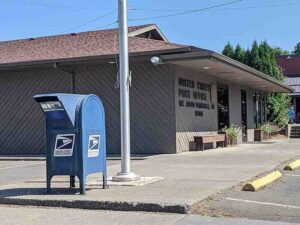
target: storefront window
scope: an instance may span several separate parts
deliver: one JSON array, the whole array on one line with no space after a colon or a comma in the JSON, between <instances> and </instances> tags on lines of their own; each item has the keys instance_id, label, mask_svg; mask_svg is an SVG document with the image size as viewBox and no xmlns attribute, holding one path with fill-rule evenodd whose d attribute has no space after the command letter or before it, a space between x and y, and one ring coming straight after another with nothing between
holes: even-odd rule
<instances>
[{"instance_id":1,"label":"storefront window","mask_svg":"<svg viewBox=\"0 0 300 225\"><path fill-rule=\"evenodd\" d=\"M261 115L262 121L262 125L266 123L267 122L266 119L266 99L265 95L262 95L261 97L262 107L261 111L262 117Z\"/></svg>"},{"instance_id":2,"label":"storefront window","mask_svg":"<svg viewBox=\"0 0 300 225\"><path fill-rule=\"evenodd\" d=\"M220 86L218 85L218 124L218 129L220 130L224 128L225 127L229 127L229 96L228 87L226 86Z\"/></svg>"},{"instance_id":3,"label":"storefront window","mask_svg":"<svg viewBox=\"0 0 300 225\"><path fill-rule=\"evenodd\" d=\"M241 111L242 127L242 133L243 141L247 141L247 92L245 90L241 90Z\"/></svg>"},{"instance_id":4,"label":"storefront window","mask_svg":"<svg viewBox=\"0 0 300 225\"><path fill-rule=\"evenodd\" d=\"M262 119L261 112L262 108L261 99L261 95L259 94L257 94L257 126L258 128L261 127L262 123L261 125Z\"/></svg>"},{"instance_id":5,"label":"storefront window","mask_svg":"<svg viewBox=\"0 0 300 225\"><path fill-rule=\"evenodd\" d=\"M258 128L257 119L257 98L256 94L257 93L253 94L253 115L255 127Z\"/></svg>"},{"instance_id":6,"label":"storefront window","mask_svg":"<svg viewBox=\"0 0 300 225\"><path fill-rule=\"evenodd\" d=\"M263 124L267 122L266 113L266 105L267 107L266 96L263 94L262 94L257 93L253 94L253 107L254 123L256 127L256 128L260 128Z\"/></svg>"}]
</instances>

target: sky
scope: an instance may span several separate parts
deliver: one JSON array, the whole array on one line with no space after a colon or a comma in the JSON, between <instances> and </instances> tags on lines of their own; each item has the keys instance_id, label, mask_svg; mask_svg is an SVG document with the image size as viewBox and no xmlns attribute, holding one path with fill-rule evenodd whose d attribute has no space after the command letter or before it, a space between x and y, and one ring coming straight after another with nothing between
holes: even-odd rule
<instances>
[{"instance_id":1,"label":"sky","mask_svg":"<svg viewBox=\"0 0 300 225\"><path fill-rule=\"evenodd\" d=\"M223 6L180 15L161 18L151 18L205 8L235 1L233 0L128 0L129 14L129 25L156 23L171 42L185 44L221 52L227 41L235 45L239 43L243 48L249 48L254 40L261 41L267 40L270 45L280 47L285 50L292 51L297 42L300 42L300 31L299 27L300 15L300 0L244 0ZM117 24L106 26L117 20L118 0L19 0L0 0L0 40L9 40L78 32L100 29L116 28Z\"/></svg>"}]
</instances>

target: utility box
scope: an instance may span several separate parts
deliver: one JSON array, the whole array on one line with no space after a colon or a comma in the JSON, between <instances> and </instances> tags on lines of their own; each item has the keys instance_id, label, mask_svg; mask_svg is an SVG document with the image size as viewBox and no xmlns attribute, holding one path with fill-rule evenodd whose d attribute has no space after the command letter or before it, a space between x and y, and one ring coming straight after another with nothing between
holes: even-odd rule
<instances>
[{"instance_id":1,"label":"utility box","mask_svg":"<svg viewBox=\"0 0 300 225\"><path fill-rule=\"evenodd\" d=\"M103 105L100 99L95 95L59 94L34 95L34 98L40 105L45 115L46 121L46 154L47 176L47 193L50 193L51 183L52 177L56 175L66 175L70 176L70 188L75 187L75 176L78 177L80 185L80 193L85 193L85 183L87 175L94 173L102 172L103 176L103 188L107 188L106 152L105 114Z\"/></svg>"}]
</instances>

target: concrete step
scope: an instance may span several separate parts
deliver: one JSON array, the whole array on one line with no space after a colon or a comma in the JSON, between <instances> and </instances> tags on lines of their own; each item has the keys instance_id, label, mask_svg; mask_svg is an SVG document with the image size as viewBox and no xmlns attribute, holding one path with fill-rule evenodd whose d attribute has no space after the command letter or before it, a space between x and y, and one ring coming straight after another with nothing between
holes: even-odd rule
<instances>
[{"instance_id":1,"label":"concrete step","mask_svg":"<svg viewBox=\"0 0 300 225\"><path fill-rule=\"evenodd\" d=\"M300 136L294 136L290 135L290 138L293 139L300 139Z\"/></svg>"}]
</instances>

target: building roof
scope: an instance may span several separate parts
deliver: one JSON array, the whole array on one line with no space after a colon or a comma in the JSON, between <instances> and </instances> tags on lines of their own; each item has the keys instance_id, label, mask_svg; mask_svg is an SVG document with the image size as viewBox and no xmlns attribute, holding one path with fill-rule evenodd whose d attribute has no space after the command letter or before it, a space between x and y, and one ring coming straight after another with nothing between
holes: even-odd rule
<instances>
[{"instance_id":1,"label":"building roof","mask_svg":"<svg viewBox=\"0 0 300 225\"><path fill-rule=\"evenodd\" d=\"M249 86L263 91L280 92L291 92L293 89L267 75L234 60L211 51L169 42L167 39L155 24L148 24L146 25L129 27L129 49L131 56L135 55L142 56L159 56L167 63L171 63L184 66L195 69L208 74L208 71L202 71L205 64L211 64L215 69L211 70L211 75L232 81L243 84L247 81ZM102 30L68 34L18 40L0 42L0 69L15 69L19 67L29 67L37 65L46 65L56 63L64 63L68 64L77 62L104 59L109 61L118 54L118 29Z\"/></svg>"},{"instance_id":2,"label":"building roof","mask_svg":"<svg viewBox=\"0 0 300 225\"><path fill-rule=\"evenodd\" d=\"M292 94L291 92L289 95L294 96L300 96L300 86L292 86L294 90Z\"/></svg>"},{"instance_id":3,"label":"building roof","mask_svg":"<svg viewBox=\"0 0 300 225\"><path fill-rule=\"evenodd\" d=\"M287 77L285 83L290 86L300 86L300 77Z\"/></svg>"},{"instance_id":4,"label":"building roof","mask_svg":"<svg viewBox=\"0 0 300 225\"><path fill-rule=\"evenodd\" d=\"M87 57L95 57L107 55L113 55L118 53L118 29L108 29L106 30L102 30L86 32L68 34L35 38L0 42L0 66L6 66L11 64L15 65L21 63L29 63L56 60L54 61ZM152 38L139 37L142 33L137 31L142 29L146 32L157 29L156 38L160 32L156 25L150 24L148 25L129 27L129 49L130 53L137 53L158 51L167 50L180 50L188 48L188 46L173 43L166 41L165 42L164 37L154 39ZM134 37L134 31L138 35ZM157 39L162 39L164 40L155 40Z\"/></svg>"},{"instance_id":5,"label":"building roof","mask_svg":"<svg viewBox=\"0 0 300 225\"><path fill-rule=\"evenodd\" d=\"M294 89L293 93L289 94L292 95L298 95L296 96L300 95L300 77L287 77L285 82L287 86L288 85L292 88Z\"/></svg>"},{"instance_id":6,"label":"building roof","mask_svg":"<svg viewBox=\"0 0 300 225\"><path fill-rule=\"evenodd\" d=\"M286 76L300 76L300 55L283 55L285 56L280 56L276 57L276 61L278 66L282 68L283 74Z\"/></svg>"}]
</instances>

